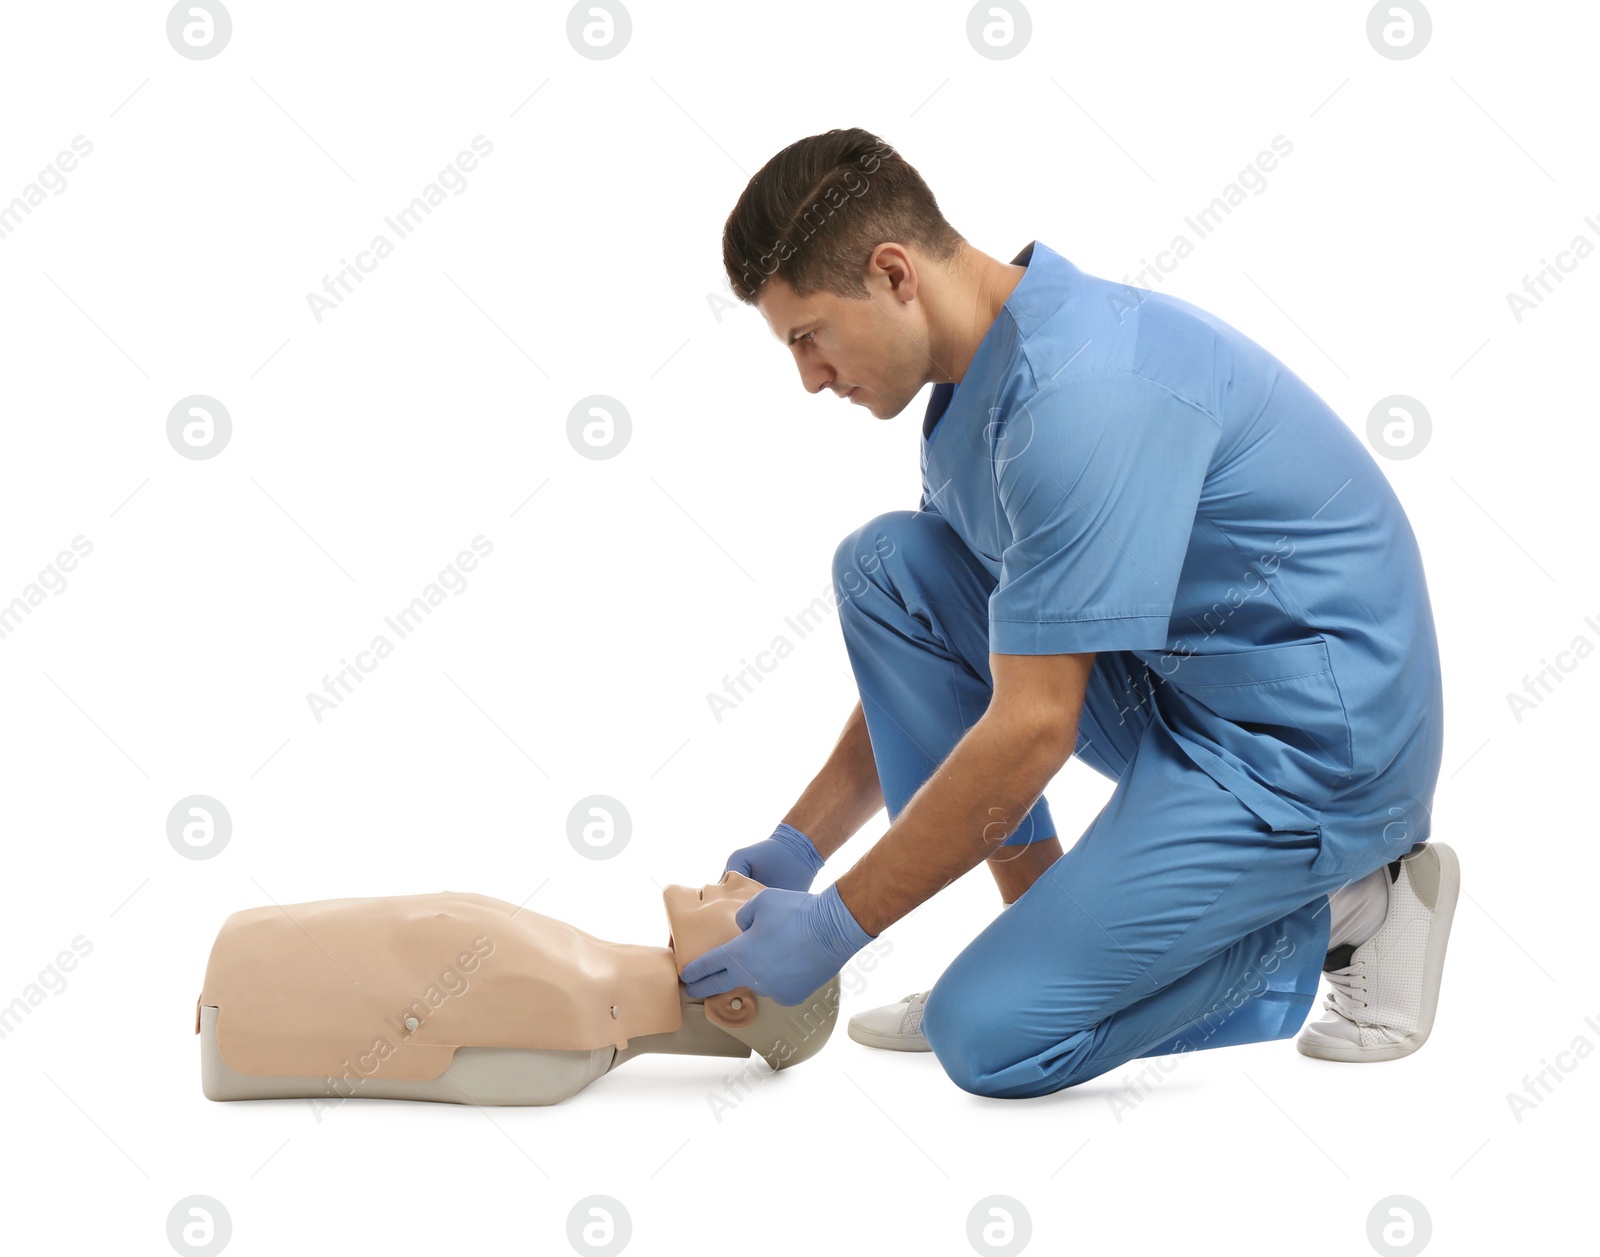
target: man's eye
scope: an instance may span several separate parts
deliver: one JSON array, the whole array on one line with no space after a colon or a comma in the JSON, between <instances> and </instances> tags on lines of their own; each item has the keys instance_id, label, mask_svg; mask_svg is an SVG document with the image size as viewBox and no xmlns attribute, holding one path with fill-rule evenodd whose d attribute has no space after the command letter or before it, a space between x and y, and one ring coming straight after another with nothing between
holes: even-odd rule
<instances>
[{"instance_id":1,"label":"man's eye","mask_svg":"<svg viewBox=\"0 0 1600 1257\"><path fill-rule=\"evenodd\" d=\"M815 333L814 331L809 331L798 338L800 341L804 341L814 337Z\"/></svg>"}]
</instances>

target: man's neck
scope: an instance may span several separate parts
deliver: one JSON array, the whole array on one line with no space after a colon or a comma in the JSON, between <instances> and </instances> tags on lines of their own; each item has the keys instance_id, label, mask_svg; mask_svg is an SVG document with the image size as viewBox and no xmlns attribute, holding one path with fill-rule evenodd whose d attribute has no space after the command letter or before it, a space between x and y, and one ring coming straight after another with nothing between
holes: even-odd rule
<instances>
[{"instance_id":1,"label":"man's neck","mask_svg":"<svg viewBox=\"0 0 1600 1257\"><path fill-rule=\"evenodd\" d=\"M964 376L981 343L1010 296L1026 273L1026 267L1002 262L970 246L965 246L953 271L947 299L939 301L935 309L936 328L943 324L943 331L935 333L933 360L940 373L928 376L931 382L959 382Z\"/></svg>"}]
</instances>

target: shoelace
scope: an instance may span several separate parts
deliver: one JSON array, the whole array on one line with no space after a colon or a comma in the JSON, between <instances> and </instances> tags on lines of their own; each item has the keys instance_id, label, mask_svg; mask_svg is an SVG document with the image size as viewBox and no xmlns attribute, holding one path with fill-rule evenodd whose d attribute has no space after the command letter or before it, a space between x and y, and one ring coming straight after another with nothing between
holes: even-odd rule
<instances>
[{"instance_id":1,"label":"shoelace","mask_svg":"<svg viewBox=\"0 0 1600 1257\"><path fill-rule=\"evenodd\" d=\"M926 992L910 993L905 999L909 1006L901 1024L901 1033L906 1035L920 1033L920 1025Z\"/></svg>"},{"instance_id":2,"label":"shoelace","mask_svg":"<svg viewBox=\"0 0 1600 1257\"><path fill-rule=\"evenodd\" d=\"M1358 1025L1369 1025L1360 1014L1369 1006L1366 999L1367 986L1363 960L1358 960L1348 966L1325 973L1332 991L1324 998L1324 1008L1335 1012Z\"/></svg>"}]
</instances>

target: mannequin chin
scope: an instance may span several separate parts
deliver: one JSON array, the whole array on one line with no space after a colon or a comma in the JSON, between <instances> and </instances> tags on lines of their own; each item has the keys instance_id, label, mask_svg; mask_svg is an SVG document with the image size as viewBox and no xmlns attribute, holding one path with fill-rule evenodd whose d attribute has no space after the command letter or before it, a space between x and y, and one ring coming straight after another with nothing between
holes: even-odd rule
<instances>
[{"instance_id":1,"label":"mannequin chin","mask_svg":"<svg viewBox=\"0 0 1600 1257\"><path fill-rule=\"evenodd\" d=\"M732 871L715 885L665 887L664 900L671 931L667 948L607 942L557 920L490 897L459 892L318 901L241 910L227 917L213 945L196 1011L195 1032L201 1036L203 1093L212 1100L306 1098L321 1112L358 1097L496 1105L542 1105L563 1101L633 1056L656 1053L746 1058L753 1050L775 1071L810 1058L829 1039L841 999L837 973L798 1006L782 1006L745 988L694 1001L677 975L692 959L740 934L734 915L763 885Z\"/></svg>"}]
</instances>

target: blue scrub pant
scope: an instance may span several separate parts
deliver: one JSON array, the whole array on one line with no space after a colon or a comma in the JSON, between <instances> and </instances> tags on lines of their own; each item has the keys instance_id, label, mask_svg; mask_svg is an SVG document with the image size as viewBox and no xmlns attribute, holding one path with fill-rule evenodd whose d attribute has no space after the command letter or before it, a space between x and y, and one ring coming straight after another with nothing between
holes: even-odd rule
<instances>
[{"instance_id":1,"label":"blue scrub pant","mask_svg":"<svg viewBox=\"0 0 1600 1257\"><path fill-rule=\"evenodd\" d=\"M998 1097L1035 1097L1081 1083L1135 1058L1289 1037L1298 1032L1313 1004L1328 943L1328 894L1350 879L1313 874L1318 834L1275 830L1187 758L1161 717L1146 666L1127 651L1098 654L1080 719L1076 755L1117 784L1110 799L1074 845L963 949L930 990L921 1025L932 1050L951 1080L970 1093ZM888 815L892 820L990 703L993 683L989 665L987 603L996 581L942 515L927 511L893 511L872 519L841 542L833 561L844 643L856 678ZM1007 843L1037 842L1056 835L1042 796Z\"/></svg>"}]
</instances>

